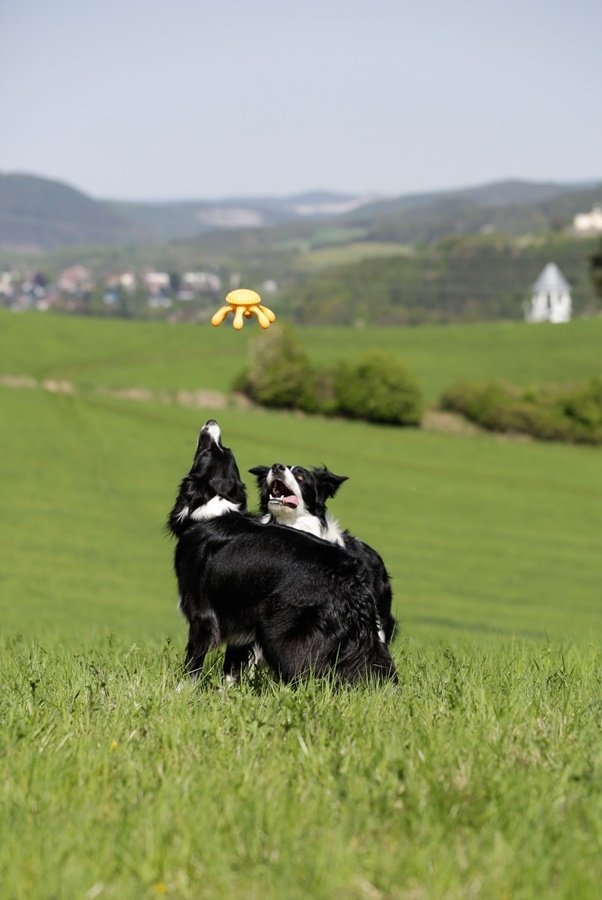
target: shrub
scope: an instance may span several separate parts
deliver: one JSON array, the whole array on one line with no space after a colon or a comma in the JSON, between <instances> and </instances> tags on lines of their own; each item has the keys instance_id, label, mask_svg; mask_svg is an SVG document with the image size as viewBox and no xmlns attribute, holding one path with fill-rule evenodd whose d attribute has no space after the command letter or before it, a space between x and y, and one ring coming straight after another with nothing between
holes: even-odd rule
<instances>
[{"instance_id":1,"label":"shrub","mask_svg":"<svg viewBox=\"0 0 602 900\"><path fill-rule=\"evenodd\" d=\"M602 377L595 377L584 385L568 392L561 400L562 409L567 416L576 421L593 428L602 427Z\"/></svg>"},{"instance_id":2,"label":"shrub","mask_svg":"<svg viewBox=\"0 0 602 900\"><path fill-rule=\"evenodd\" d=\"M423 402L420 388L413 377L394 355L377 350L368 354L355 365L345 363L340 365L335 374L334 388L338 412L350 417L362 419L373 422L400 425L419 425L422 413Z\"/></svg>"},{"instance_id":3,"label":"shrub","mask_svg":"<svg viewBox=\"0 0 602 900\"><path fill-rule=\"evenodd\" d=\"M232 385L233 390L241 391L257 403L268 407L298 409L308 413L337 414L379 423L402 425L419 425L422 412L422 395L416 381L395 356L379 351L372 351L357 364L340 364L334 371L327 368L313 368L298 339L288 326L275 326L251 339L249 346L249 362L246 370L238 375Z\"/></svg>"},{"instance_id":4,"label":"shrub","mask_svg":"<svg viewBox=\"0 0 602 900\"><path fill-rule=\"evenodd\" d=\"M496 382L490 382L480 385L461 384L447 390L441 398L442 408L458 412L485 428L496 431L526 433L543 440L554 440L587 443L602 443L602 379L594 378L585 384L571 387L541 387L521 390Z\"/></svg>"},{"instance_id":5,"label":"shrub","mask_svg":"<svg viewBox=\"0 0 602 900\"><path fill-rule=\"evenodd\" d=\"M258 403L269 407L284 408L302 408L311 407L313 400L312 395L313 375L309 361L297 338L287 326L277 325L253 338L249 344L249 363L246 371L235 378L233 388L241 391Z\"/></svg>"},{"instance_id":6,"label":"shrub","mask_svg":"<svg viewBox=\"0 0 602 900\"><path fill-rule=\"evenodd\" d=\"M334 382L335 374L331 369L323 368L318 368L311 371L306 390L300 397L299 406L303 411L311 414L334 415L337 410L337 405Z\"/></svg>"}]
</instances>

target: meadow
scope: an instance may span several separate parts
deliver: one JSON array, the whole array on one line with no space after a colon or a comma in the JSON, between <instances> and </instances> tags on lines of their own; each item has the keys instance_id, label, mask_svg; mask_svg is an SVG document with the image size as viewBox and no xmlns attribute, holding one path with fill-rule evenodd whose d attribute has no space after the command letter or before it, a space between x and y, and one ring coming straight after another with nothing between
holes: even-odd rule
<instances>
[{"instance_id":1,"label":"meadow","mask_svg":"<svg viewBox=\"0 0 602 900\"><path fill-rule=\"evenodd\" d=\"M3 895L10 897L322 897L326 898L597 897L602 876L602 653L602 456L592 448L507 440L480 434L448 435L254 410L185 409L169 403L137 403L95 393L98 385L222 389L244 361L245 335L195 328L29 316L1 316L0 372L71 381L79 390L72 394L0 386L3 428L0 514L2 631L0 717L0 868ZM401 687L335 691L330 684L311 683L296 691L278 685L265 673L237 689L221 690L217 652L201 684L176 692L186 631L177 611L171 544L162 526L179 480L189 465L199 424L215 415L242 468L277 461L321 464L351 477L331 505L335 516L379 550L391 571L400 627L394 650ZM379 331L379 342L413 355L432 396L458 370L540 381L594 374L602 323L595 320L560 329L476 326ZM306 330L304 341L317 361L360 350L373 334L329 330Z\"/></svg>"},{"instance_id":2,"label":"meadow","mask_svg":"<svg viewBox=\"0 0 602 900\"><path fill-rule=\"evenodd\" d=\"M104 386L120 388L144 387L156 390L205 389L228 391L234 377L246 364L247 342L258 332L248 327L238 334L225 325L217 329L202 326L133 321L95 320L92 326L86 318L38 315L20 316L0 310L1 373L70 380L82 389ZM374 347L396 354L418 378L429 402L435 403L444 389L458 381L499 378L520 386L581 380L602 371L602 317L595 319L579 319L559 328L551 325L527 326L521 322L504 322L398 328L299 327L295 329L306 352L314 364L331 365L337 361L355 359Z\"/></svg>"}]
</instances>

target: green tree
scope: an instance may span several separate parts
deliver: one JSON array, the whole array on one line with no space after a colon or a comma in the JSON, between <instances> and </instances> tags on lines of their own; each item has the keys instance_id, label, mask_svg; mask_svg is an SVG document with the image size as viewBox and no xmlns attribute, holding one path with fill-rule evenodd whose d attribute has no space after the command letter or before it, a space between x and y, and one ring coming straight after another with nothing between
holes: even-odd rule
<instances>
[{"instance_id":1,"label":"green tree","mask_svg":"<svg viewBox=\"0 0 602 900\"><path fill-rule=\"evenodd\" d=\"M599 301L602 302L602 240L601 240L597 249L589 258L589 268L591 280L596 294Z\"/></svg>"}]
</instances>

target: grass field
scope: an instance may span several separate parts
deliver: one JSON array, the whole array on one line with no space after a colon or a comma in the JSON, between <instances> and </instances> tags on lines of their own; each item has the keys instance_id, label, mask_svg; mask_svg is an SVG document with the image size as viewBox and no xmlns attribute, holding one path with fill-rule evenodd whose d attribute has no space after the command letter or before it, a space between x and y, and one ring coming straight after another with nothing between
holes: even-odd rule
<instances>
[{"instance_id":1,"label":"grass field","mask_svg":"<svg viewBox=\"0 0 602 900\"><path fill-rule=\"evenodd\" d=\"M302 257L301 269L312 272L319 271L337 265L341 265L358 262L367 259L412 254L412 250L398 243L359 241L353 241L348 243L319 247L308 252Z\"/></svg>"},{"instance_id":2,"label":"grass field","mask_svg":"<svg viewBox=\"0 0 602 900\"><path fill-rule=\"evenodd\" d=\"M405 638L397 652L403 688L333 692L328 685L310 685L296 692L267 683L221 692L217 674L210 674L199 688L175 692L178 655L166 642L110 643L44 650L16 640L4 645L2 658L3 761L0 858L3 897L227 897L264 898L598 897L601 871L600 726L600 655L587 648L558 651L524 644L467 645L455 639L421 645Z\"/></svg>"},{"instance_id":3,"label":"grass field","mask_svg":"<svg viewBox=\"0 0 602 900\"><path fill-rule=\"evenodd\" d=\"M266 675L238 689L221 691L216 653L201 686L176 692L185 633L177 612L171 548L162 524L192 453L197 427L214 411L132 402L94 394L95 385L217 388L238 363L231 332L211 331L212 344L201 329L2 315L0 372L70 379L82 389L73 396L0 387L3 440L0 458L2 564L0 594L4 636L0 653L0 874L3 897L173 897L462 898L598 897L602 873L602 455L591 448L502 440L483 435L447 435L230 408L218 413L225 440L237 453L241 469L278 460L322 464L351 477L331 506L342 522L380 550L393 576L400 632L394 649L402 687L334 692L328 684L311 684L297 691L278 686ZM594 367L600 322L565 329L509 329L504 357L505 326L490 332L492 364L528 376L538 347L540 371ZM434 383L456 364L491 375L475 332L441 328L387 333L386 339L420 351ZM315 358L336 357L335 336L311 334ZM361 350L362 332L351 332L348 351Z\"/></svg>"},{"instance_id":4,"label":"grass field","mask_svg":"<svg viewBox=\"0 0 602 900\"><path fill-rule=\"evenodd\" d=\"M20 316L5 312L0 313L0 373L67 379L82 388L103 385L113 387L145 387L157 390L204 388L227 391L234 377L246 364L246 343L258 331L249 327L237 334L232 328L126 321L84 319L64 316ZM531 326L518 322L463 325L350 329L329 327L296 329L302 344L314 362L327 365L343 359L353 360L375 346L397 354L417 376L429 402L435 402L443 390L459 380L480 380L491 377L502 378L520 386L541 383L574 381L602 373L602 318L578 320L563 326Z\"/></svg>"}]
</instances>

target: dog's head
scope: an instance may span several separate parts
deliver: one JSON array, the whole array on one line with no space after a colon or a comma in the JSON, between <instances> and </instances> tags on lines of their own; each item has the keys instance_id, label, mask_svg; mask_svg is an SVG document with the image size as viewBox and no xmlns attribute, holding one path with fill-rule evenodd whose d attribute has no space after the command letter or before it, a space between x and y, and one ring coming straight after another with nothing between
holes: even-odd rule
<instances>
[{"instance_id":1,"label":"dog's head","mask_svg":"<svg viewBox=\"0 0 602 900\"><path fill-rule=\"evenodd\" d=\"M270 513L279 524L292 525L303 517L311 516L319 520L323 526L326 522L326 501L335 495L341 484L347 480L347 476L337 476L325 467L309 469L299 466L287 466L277 462L272 467L258 466L249 470L257 479L260 495L260 508L263 513Z\"/></svg>"},{"instance_id":2,"label":"dog's head","mask_svg":"<svg viewBox=\"0 0 602 900\"><path fill-rule=\"evenodd\" d=\"M188 520L197 521L207 520L231 511L246 512L246 490L241 478L235 458L231 450L222 444L220 427L215 420L210 420L201 428L191 469L187 476L182 480L177 500L169 518L169 527L173 533L179 534Z\"/></svg>"}]
</instances>

